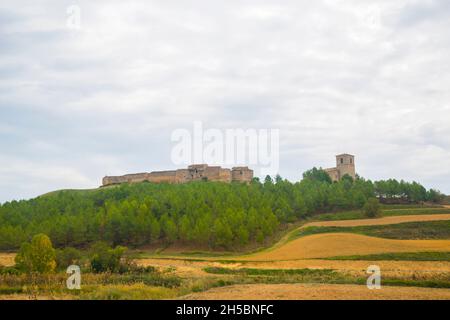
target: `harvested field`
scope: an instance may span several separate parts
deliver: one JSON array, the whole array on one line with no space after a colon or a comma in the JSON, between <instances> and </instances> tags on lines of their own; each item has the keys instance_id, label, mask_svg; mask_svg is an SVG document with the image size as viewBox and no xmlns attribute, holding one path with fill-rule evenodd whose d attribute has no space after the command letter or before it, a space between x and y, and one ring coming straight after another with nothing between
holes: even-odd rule
<instances>
[{"instance_id":1,"label":"harvested field","mask_svg":"<svg viewBox=\"0 0 450 320\"><path fill-rule=\"evenodd\" d=\"M433 251L450 251L450 240L400 240L384 239L349 233L328 233L308 236L294 240L283 245L272 249L237 259L250 260L289 260L319 258L324 258L338 256L372 254L379 253L402 252Z\"/></svg>"},{"instance_id":2,"label":"harvested field","mask_svg":"<svg viewBox=\"0 0 450 320\"><path fill-rule=\"evenodd\" d=\"M12 266L15 264L14 259L16 255L15 253L0 253L0 265L3 266Z\"/></svg>"},{"instance_id":3,"label":"harvested field","mask_svg":"<svg viewBox=\"0 0 450 320\"><path fill-rule=\"evenodd\" d=\"M226 299L235 300L256 300L260 299L271 300L276 299L299 300L322 300L326 299L339 300L350 299L363 300L376 299L405 300L450 299L450 290L446 289L423 288L409 287L390 287L384 286L378 290L369 290L366 286L360 285L309 284L254 284L250 285L236 285L211 289L205 292L191 294L180 298L182 299L193 300L207 299L206 300Z\"/></svg>"},{"instance_id":4,"label":"harvested field","mask_svg":"<svg viewBox=\"0 0 450 320\"><path fill-rule=\"evenodd\" d=\"M316 259L304 260L276 261L264 262L266 261L244 261L228 263L224 263L208 261L196 261L168 259L143 259L138 261L139 265L146 266L155 266L162 269L169 268L174 268L175 274L184 277L190 276L194 277L213 276L202 269L207 267L240 268L279 269L332 269L341 272L346 272L361 276L365 276L367 267L372 264L380 266L384 276L389 276L403 278L407 278L412 276L419 277L423 279L430 278L450 273L450 262L434 261L354 261L320 260Z\"/></svg>"}]
</instances>

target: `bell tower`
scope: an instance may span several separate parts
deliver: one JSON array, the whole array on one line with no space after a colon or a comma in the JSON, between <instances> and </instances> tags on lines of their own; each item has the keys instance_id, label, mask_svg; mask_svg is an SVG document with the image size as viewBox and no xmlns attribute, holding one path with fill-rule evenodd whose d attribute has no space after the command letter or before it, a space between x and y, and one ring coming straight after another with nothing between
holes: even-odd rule
<instances>
[{"instance_id":1,"label":"bell tower","mask_svg":"<svg viewBox=\"0 0 450 320\"><path fill-rule=\"evenodd\" d=\"M355 165L354 156L349 154L339 154L341 155L336 155L336 167L338 171L339 175L339 180L346 174L350 176L354 179L356 178Z\"/></svg>"}]
</instances>

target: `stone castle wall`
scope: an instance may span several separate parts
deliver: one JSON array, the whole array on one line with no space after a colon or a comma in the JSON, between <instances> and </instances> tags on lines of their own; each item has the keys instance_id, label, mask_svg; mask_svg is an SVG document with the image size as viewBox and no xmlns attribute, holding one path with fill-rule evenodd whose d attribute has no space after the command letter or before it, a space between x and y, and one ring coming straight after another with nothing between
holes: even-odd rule
<instances>
[{"instance_id":1,"label":"stone castle wall","mask_svg":"<svg viewBox=\"0 0 450 320\"><path fill-rule=\"evenodd\" d=\"M102 185L104 186L125 183L135 183L147 181L157 183L184 183L192 181L217 181L229 183L235 181L248 183L252 181L253 177L253 171L247 167L234 167L232 170L218 166L209 166L205 164L198 165L192 165L185 169L181 169L169 171L158 171L147 173L129 174L121 176L107 176L103 178Z\"/></svg>"},{"instance_id":2,"label":"stone castle wall","mask_svg":"<svg viewBox=\"0 0 450 320\"><path fill-rule=\"evenodd\" d=\"M253 171L248 169L248 167L233 167L232 170L231 177L232 181L245 182L251 181L253 178Z\"/></svg>"},{"instance_id":3,"label":"stone castle wall","mask_svg":"<svg viewBox=\"0 0 450 320\"><path fill-rule=\"evenodd\" d=\"M336 168L326 168L328 169L324 169L328 174L333 182L335 181L339 181L340 179L339 170Z\"/></svg>"}]
</instances>

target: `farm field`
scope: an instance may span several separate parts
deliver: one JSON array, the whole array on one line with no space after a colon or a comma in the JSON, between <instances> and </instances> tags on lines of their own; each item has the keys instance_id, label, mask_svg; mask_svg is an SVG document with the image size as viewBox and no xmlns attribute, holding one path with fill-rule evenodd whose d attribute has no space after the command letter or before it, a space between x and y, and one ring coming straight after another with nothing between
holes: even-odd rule
<instances>
[{"instance_id":1,"label":"farm field","mask_svg":"<svg viewBox=\"0 0 450 320\"><path fill-rule=\"evenodd\" d=\"M433 299L450 299L450 239L445 232L438 233L444 237L430 240L392 239L369 236L352 232L328 232L298 236L298 232L303 232L309 228L334 228L351 231L355 228L376 228L384 226L403 232L412 223L421 222L415 227L419 233L431 223L443 224L444 232L446 227L445 223L450 220L450 213L389 216L375 219L361 219L309 222L287 233L274 246L249 254L229 254L197 253L169 250L158 253L138 252L134 260L138 266L154 268L157 273L141 276L115 277L87 275L85 288L82 293L75 295L67 290L61 290L54 286L38 293L23 292L20 286L21 282L16 279L16 289L7 290L0 285L0 299L227 299ZM369 291L365 284L367 277L366 268L373 264L378 265L382 273L382 289ZM14 263L14 253L1 253L0 265L11 267ZM56 282L63 282L64 275L58 275Z\"/></svg>"},{"instance_id":2,"label":"farm field","mask_svg":"<svg viewBox=\"0 0 450 320\"><path fill-rule=\"evenodd\" d=\"M349 233L326 233L307 236L294 240L274 249L258 253L241 258L245 260L257 260L261 261L274 260L289 260L302 259L325 258L336 256L349 255L361 255L381 253L404 252L437 251L448 251L450 247L450 240L400 240L384 239Z\"/></svg>"},{"instance_id":3,"label":"farm field","mask_svg":"<svg viewBox=\"0 0 450 320\"><path fill-rule=\"evenodd\" d=\"M255 285L245 285L216 288L200 293L196 293L181 297L181 299L192 300L215 300L219 299L234 300L240 300L244 299L249 300L319 300L372 300L376 299L413 300L426 300L430 299L435 300L450 300L450 290L446 289L420 288L390 287L386 287L381 290L369 290L364 286L356 285L316 284L257 284Z\"/></svg>"},{"instance_id":4,"label":"farm field","mask_svg":"<svg viewBox=\"0 0 450 320\"><path fill-rule=\"evenodd\" d=\"M364 219L350 220L328 221L322 221L312 222L308 223L301 227L302 228L313 226L323 227L330 226L341 227L362 226L385 225L396 224L410 222L422 222L435 221L450 220L450 214L424 214L422 215L408 215L390 216L386 216L376 219Z\"/></svg>"},{"instance_id":5,"label":"farm field","mask_svg":"<svg viewBox=\"0 0 450 320\"><path fill-rule=\"evenodd\" d=\"M140 259L139 264L157 266L161 268L172 268L182 276L194 278L212 278L218 275L226 276L230 279L241 276L266 277L258 280L267 283L234 284L230 286L215 288L203 292L186 295L181 299L261 299L262 295L266 299L403 299L450 299L450 263L447 257L450 251L450 239L426 240L396 240L373 237L350 233L331 233L309 235L296 239L292 239L292 234L309 227L347 227L397 225L416 222L449 221L449 214L418 214L383 217L376 219L363 219L310 222L292 231L271 248L252 254L244 256L211 257L206 255L193 257L178 255ZM362 281L367 277L366 270L371 263L379 266L386 281L381 290L369 290ZM293 275L304 270L332 270L338 273L330 278L322 277L307 279L301 277L296 279ZM376 254L383 254L389 258L396 257L400 260L356 259L359 256L365 257ZM340 260L335 256L352 257L352 260ZM311 280L311 283L275 283L296 281L301 282Z\"/></svg>"}]
</instances>

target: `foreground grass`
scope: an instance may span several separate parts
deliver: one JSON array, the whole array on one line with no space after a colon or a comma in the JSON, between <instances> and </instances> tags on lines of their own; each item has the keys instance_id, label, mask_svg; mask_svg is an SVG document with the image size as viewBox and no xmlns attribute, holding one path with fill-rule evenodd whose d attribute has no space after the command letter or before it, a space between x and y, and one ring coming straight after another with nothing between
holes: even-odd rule
<instances>
[{"instance_id":1,"label":"foreground grass","mask_svg":"<svg viewBox=\"0 0 450 320\"><path fill-rule=\"evenodd\" d=\"M169 299L177 297L179 294L179 290L172 288L148 286L142 283L136 283L138 284L126 285L92 286L85 288L79 293L79 298L83 300L154 300Z\"/></svg>"},{"instance_id":2,"label":"foreground grass","mask_svg":"<svg viewBox=\"0 0 450 320\"><path fill-rule=\"evenodd\" d=\"M247 275L251 276L260 275L270 276L279 275L294 275L311 276L315 276L334 275L337 273L331 269L268 269L246 268L242 268L236 269L216 267L208 267L203 269L206 272L216 274L232 274Z\"/></svg>"},{"instance_id":3,"label":"foreground grass","mask_svg":"<svg viewBox=\"0 0 450 320\"><path fill-rule=\"evenodd\" d=\"M205 291L214 288L232 285L257 284L282 284L305 283L336 284L352 284L365 285L367 278L365 274L327 269L275 269L207 267L203 269L212 276L190 277L183 278L177 277L172 274L161 274L157 272L148 274L96 274L88 273L82 275L82 290L68 290L65 286L66 274L62 273L47 275L2 275L0 279L0 298L10 295L19 296L25 299L47 298L54 299L112 300L136 300L175 299L192 293ZM382 278L382 285L399 286L410 286L436 288L450 288L450 274L446 273L442 274L415 274L407 278L401 275Z\"/></svg>"},{"instance_id":4,"label":"foreground grass","mask_svg":"<svg viewBox=\"0 0 450 320\"><path fill-rule=\"evenodd\" d=\"M323 258L326 260L348 260L379 261L383 260L386 261L450 261L450 252L411 252L409 253L389 253L366 255L338 256L329 258Z\"/></svg>"},{"instance_id":5,"label":"foreground grass","mask_svg":"<svg viewBox=\"0 0 450 320\"><path fill-rule=\"evenodd\" d=\"M367 278L348 273L335 271L330 269L259 269L247 268L235 269L215 267L209 267L204 269L207 273L234 276L229 282L235 282L241 284L270 284L293 283L309 283L332 284L351 284L366 285ZM425 287L432 288L450 288L450 274L443 275L436 275L435 278L414 278L409 279L392 277L382 277L382 285L395 286Z\"/></svg>"},{"instance_id":6,"label":"foreground grass","mask_svg":"<svg viewBox=\"0 0 450 320\"><path fill-rule=\"evenodd\" d=\"M290 240L305 236L322 233L353 233L376 237L391 239L416 239L420 240L429 239L450 239L450 221L431 221L427 222L413 222L385 225L364 226L346 227L321 227L313 226L302 229L291 235Z\"/></svg>"}]
</instances>

